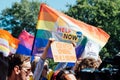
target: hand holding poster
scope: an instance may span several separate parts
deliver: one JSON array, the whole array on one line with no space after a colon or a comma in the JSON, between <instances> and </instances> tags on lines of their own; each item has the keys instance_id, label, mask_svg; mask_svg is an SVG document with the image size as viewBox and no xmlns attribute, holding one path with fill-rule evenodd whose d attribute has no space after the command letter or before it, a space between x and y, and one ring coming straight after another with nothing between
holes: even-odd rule
<instances>
[{"instance_id":1,"label":"hand holding poster","mask_svg":"<svg viewBox=\"0 0 120 80\"><path fill-rule=\"evenodd\" d=\"M54 62L75 62L76 60L75 47L73 47L73 45L69 43L62 42L54 41L51 45L52 52L53 56Z\"/></svg>"}]
</instances>

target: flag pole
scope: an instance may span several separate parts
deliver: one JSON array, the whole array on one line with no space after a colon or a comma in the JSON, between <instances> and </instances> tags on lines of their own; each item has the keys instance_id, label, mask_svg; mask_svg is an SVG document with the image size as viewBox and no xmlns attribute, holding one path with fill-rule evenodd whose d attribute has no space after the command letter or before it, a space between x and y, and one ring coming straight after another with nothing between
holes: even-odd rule
<instances>
[{"instance_id":1,"label":"flag pole","mask_svg":"<svg viewBox=\"0 0 120 80\"><path fill-rule=\"evenodd\" d=\"M31 57L33 54L33 53L35 41L37 30L35 27L35 33L33 43L31 53ZM40 8L38 16L39 16L41 9L41 5L40 3Z\"/></svg>"},{"instance_id":2,"label":"flag pole","mask_svg":"<svg viewBox=\"0 0 120 80\"><path fill-rule=\"evenodd\" d=\"M35 31L35 35L33 41L31 53L31 56L33 55L32 52L33 53L35 41L37 30L36 28Z\"/></svg>"}]
</instances>

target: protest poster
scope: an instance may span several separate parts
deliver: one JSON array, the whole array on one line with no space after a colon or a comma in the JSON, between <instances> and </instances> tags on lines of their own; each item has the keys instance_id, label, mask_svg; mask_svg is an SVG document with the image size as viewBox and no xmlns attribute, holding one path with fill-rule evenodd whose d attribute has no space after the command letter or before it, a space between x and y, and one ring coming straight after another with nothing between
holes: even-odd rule
<instances>
[{"instance_id":1,"label":"protest poster","mask_svg":"<svg viewBox=\"0 0 120 80\"><path fill-rule=\"evenodd\" d=\"M74 48L73 45L73 44L62 42L55 41L51 44L51 48L53 56L54 62L75 62L76 60L75 46Z\"/></svg>"}]
</instances>

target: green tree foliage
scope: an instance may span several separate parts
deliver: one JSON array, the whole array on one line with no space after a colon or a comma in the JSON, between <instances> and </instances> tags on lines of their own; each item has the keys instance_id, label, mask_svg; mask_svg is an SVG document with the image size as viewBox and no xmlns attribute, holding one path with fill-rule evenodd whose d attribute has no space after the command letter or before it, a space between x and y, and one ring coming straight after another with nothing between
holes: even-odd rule
<instances>
[{"instance_id":1,"label":"green tree foliage","mask_svg":"<svg viewBox=\"0 0 120 80\"><path fill-rule=\"evenodd\" d=\"M54 70L56 66L58 63L59 62L54 62L54 60L52 59L48 59L49 63L49 68L53 70Z\"/></svg>"},{"instance_id":2,"label":"green tree foliage","mask_svg":"<svg viewBox=\"0 0 120 80\"><path fill-rule=\"evenodd\" d=\"M76 0L76 4L74 5L68 5L69 9L66 13L65 11L66 14L74 18L85 22L94 26L99 27L106 31L110 36L110 38L108 42L105 46L101 51L100 55L103 57L110 56L112 57L113 56L119 52L120 52L120 4L120 0ZM27 1L29 0L21 0L21 2L19 3L14 3L11 8L7 8L4 10L3 10L1 15L0 16L0 27L2 27L7 30L11 31L13 36L18 37L19 33L24 29L31 33L35 33L35 29L37 21L38 14L40 6L40 2L37 0Z\"/></svg>"},{"instance_id":3,"label":"green tree foliage","mask_svg":"<svg viewBox=\"0 0 120 80\"><path fill-rule=\"evenodd\" d=\"M30 2L29 0L21 0L20 4L19 2L18 4L17 2L13 4L11 8L7 8L4 10L2 12L0 20L1 20L0 26L7 30L11 31L13 36L18 37L18 36L23 29L24 29L29 32L31 33L35 32L35 29L37 21L38 14L40 6L40 2L38 0L34 0Z\"/></svg>"},{"instance_id":4,"label":"green tree foliage","mask_svg":"<svg viewBox=\"0 0 120 80\"><path fill-rule=\"evenodd\" d=\"M101 49L100 55L103 57L107 57L107 56L111 57L118 53L119 51L120 53L120 7L119 3L120 5L120 0L77 0L75 5L67 5L69 9L67 12L64 12L68 15L74 18L85 22L94 26L102 28L103 30L107 32L110 36L110 38L108 42L102 50Z\"/></svg>"},{"instance_id":5,"label":"green tree foliage","mask_svg":"<svg viewBox=\"0 0 120 80\"><path fill-rule=\"evenodd\" d=\"M38 17L39 10L40 8L40 4L39 0L32 0L31 2L28 0L21 0L21 2L19 3L15 2L12 6L11 8L7 8L4 10L3 10L1 15L0 16L0 29L2 26L2 28L7 30L10 31L11 31L11 32L14 37L18 37L18 36L21 32L21 31L25 29L27 31L30 33L33 33L34 35L35 31L36 25ZM49 61L49 65L51 69L54 69L57 64L58 63L54 63L53 59L48 59Z\"/></svg>"}]
</instances>

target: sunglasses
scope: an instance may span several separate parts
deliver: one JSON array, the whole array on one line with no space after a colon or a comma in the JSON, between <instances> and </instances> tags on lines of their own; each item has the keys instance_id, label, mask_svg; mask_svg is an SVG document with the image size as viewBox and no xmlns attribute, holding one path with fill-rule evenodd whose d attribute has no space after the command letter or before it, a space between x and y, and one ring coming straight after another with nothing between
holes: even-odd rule
<instances>
[{"instance_id":1,"label":"sunglasses","mask_svg":"<svg viewBox=\"0 0 120 80\"><path fill-rule=\"evenodd\" d=\"M21 69L24 70L26 72L30 72L31 71L31 67L30 69L24 68Z\"/></svg>"}]
</instances>

